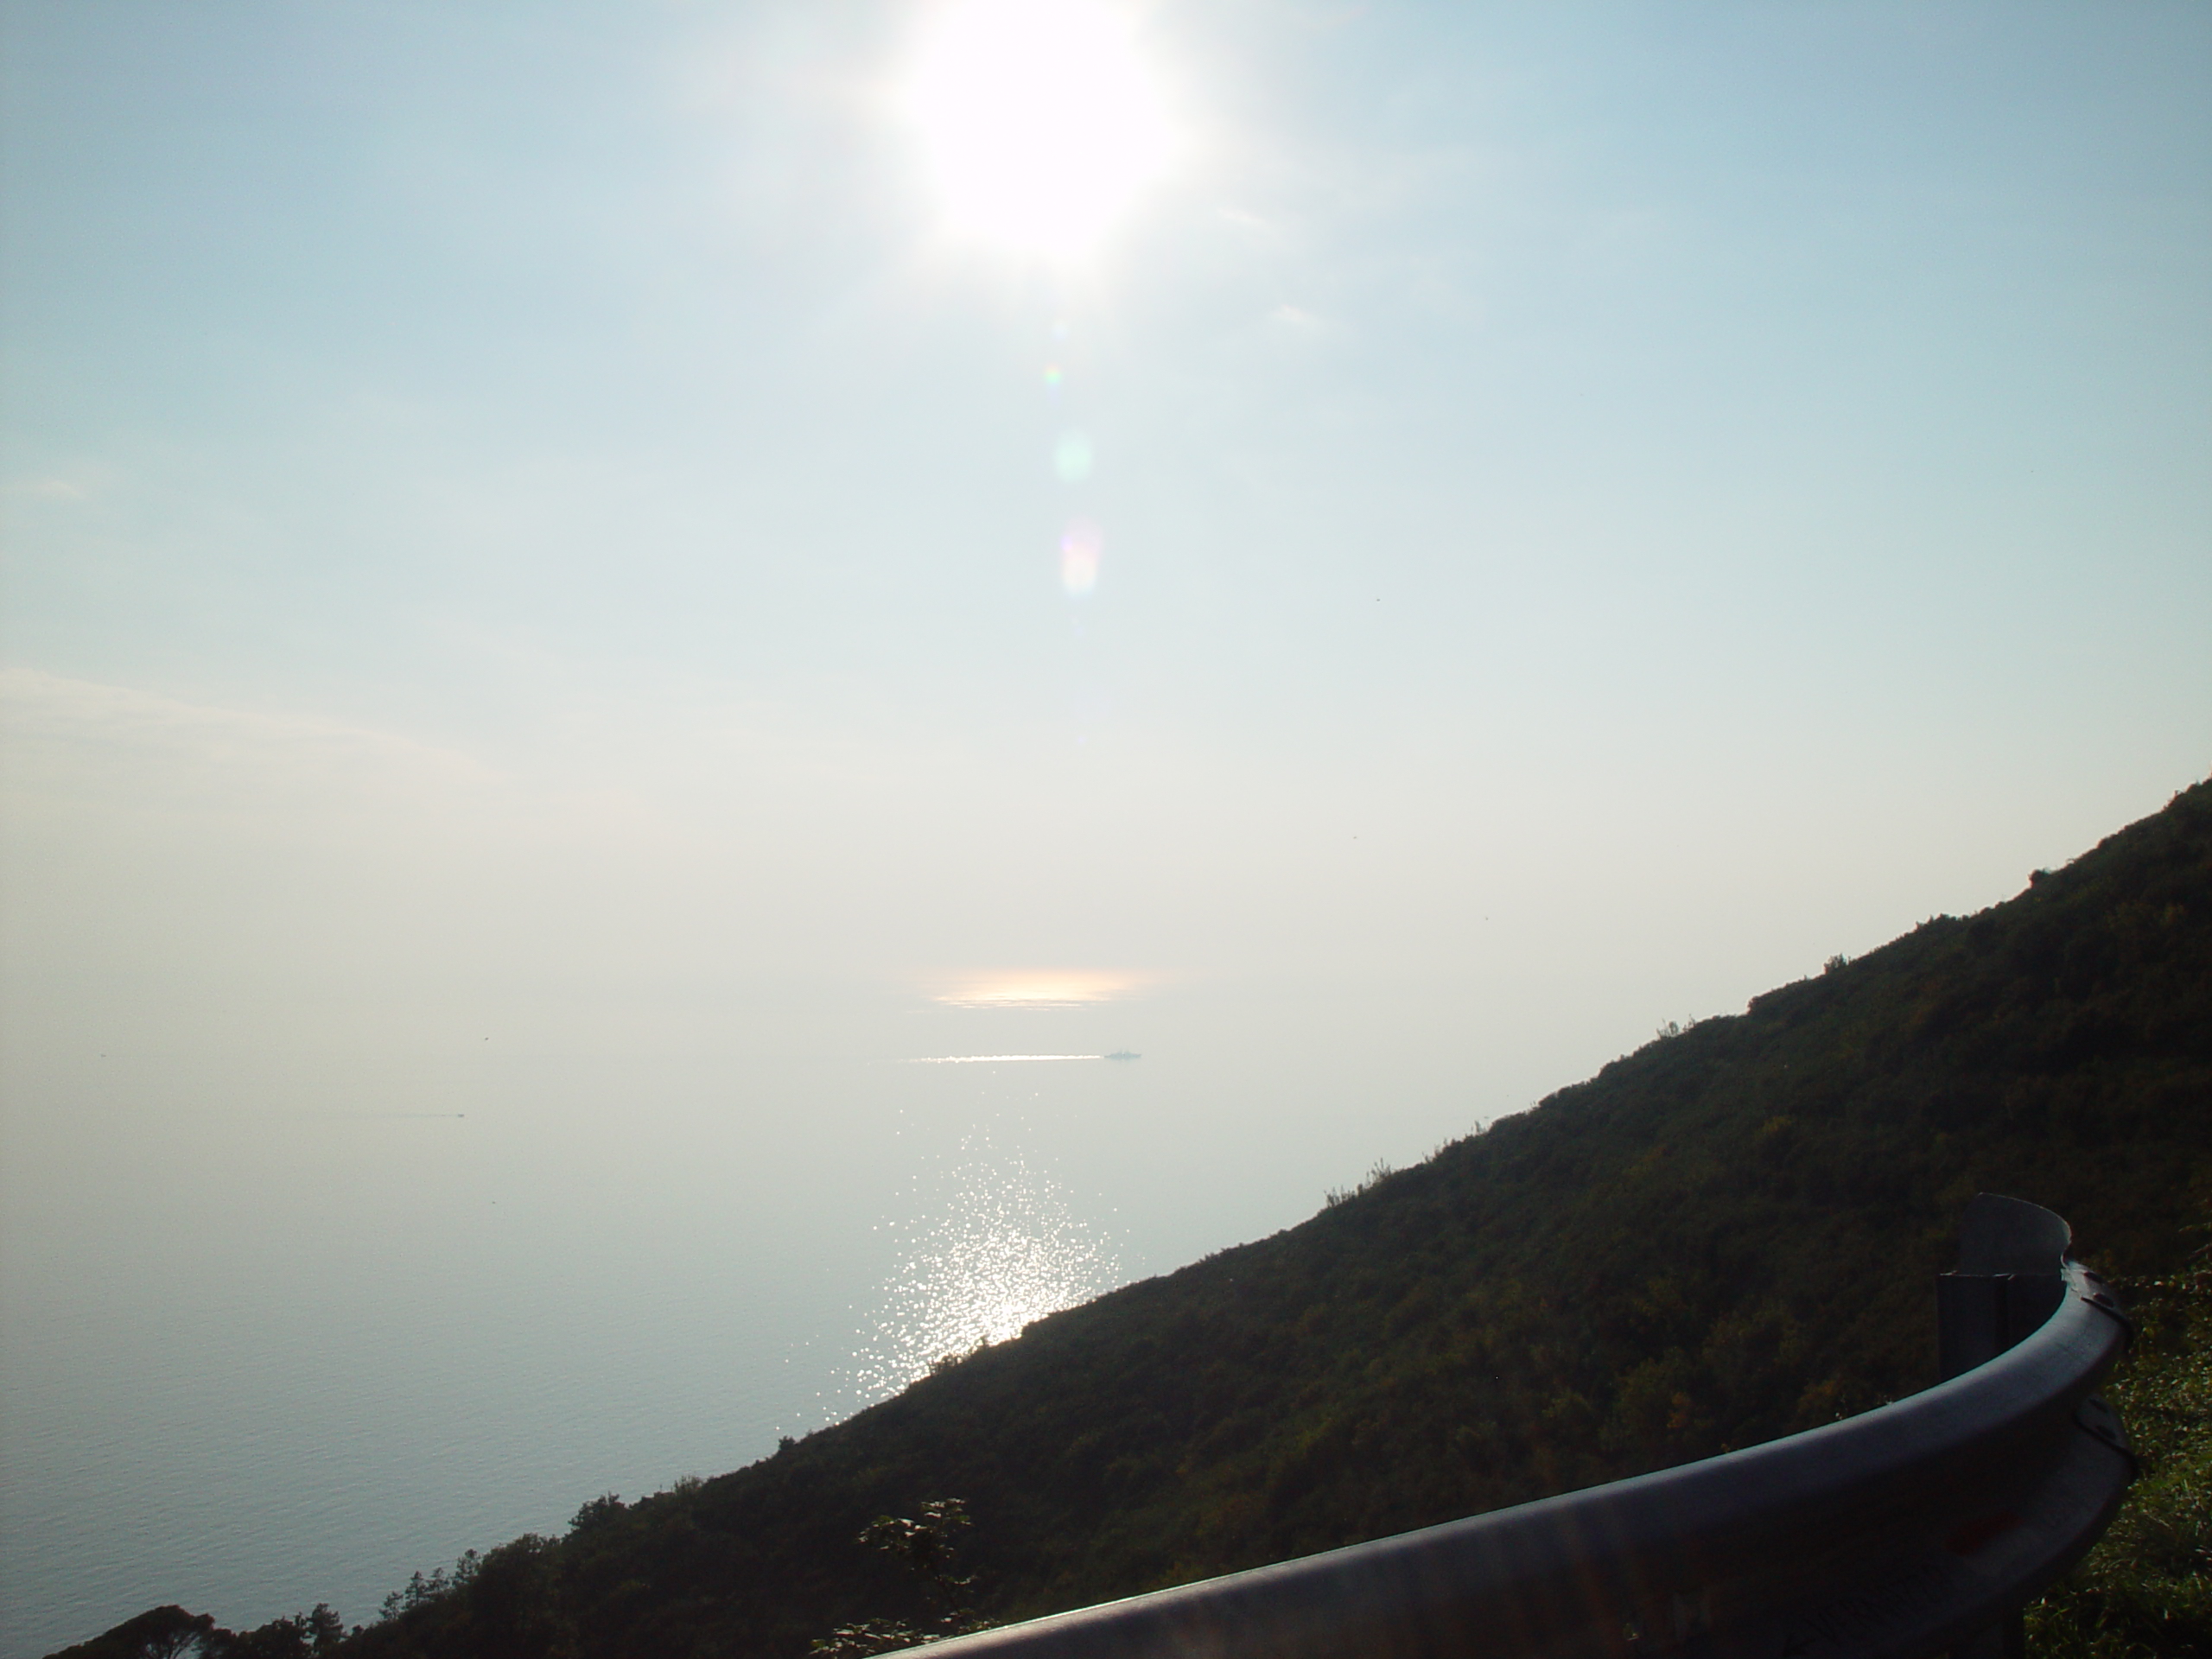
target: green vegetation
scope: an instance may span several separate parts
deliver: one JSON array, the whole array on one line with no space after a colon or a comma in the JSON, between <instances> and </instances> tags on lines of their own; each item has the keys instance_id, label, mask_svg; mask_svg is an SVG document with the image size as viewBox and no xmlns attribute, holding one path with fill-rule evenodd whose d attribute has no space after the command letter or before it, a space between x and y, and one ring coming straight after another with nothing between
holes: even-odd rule
<instances>
[{"instance_id":1,"label":"green vegetation","mask_svg":"<svg viewBox=\"0 0 2212 1659\"><path fill-rule=\"evenodd\" d=\"M2147 1659L2151 1656L2212 1654L2212 1268L2199 1267L2183 1274L2125 1286L2139 1331L2138 1341L2107 1394L2127 1427L2145 1470L2120 1517L2073 1576L2028 1612L2031 1651L2056 1659Z\"/></svg>"},{"instance_id":2,"label":"green vegetation","mask_svg":"<svg viewBox=\"0 0 2212 1659\"><path fill-rule=\"evenodd\" d=\"M1951 1261L1960 1211L1976 1190L2017 1193L2066 1215L2085 1261L2158 1284L2147 1302L2181 1310L2194 1225L2212 1209L2212 789L2206 785L1974 918L1936 918L1885 947L1755 999L1745 1014L1678 1027L1581 1084L1402 1172L1378 1169L1303 1225L1052 1317L746 1469L626 1505L610 1497L585 1504L564 1539L521 1538L401 1596L383 1620L344 1639L346 1659L672 1659L717 1654L802 1659L822 1632L889 1620L919 1629L945 1615L925 1580L857 1540L870 1516L912 1513L931 1496L962 1492L981 1521L967 1552L976 1611L995 1621L1025 1617L1374 1537L1758 1441L1862 1409L1934 1381L1931 1277ZM2100 1654L2202 1651L2202 1441L2145 1427L2202 1388L2152 1363L2128 1387L2156 1471L2110 1548L2037 1615L2045 1641ZM2181 1352L2194 1315L2169 1312L2145 1353Z\"/></svg>"},{"instance_id":3,"label":"green vegetation","mask_svg":"<svg viewBox=\"0 0 2212 1659\"><path fill-rule=\"evenodd\" d=\"M51 1659L308 1659L336 1652L346 1632L336 1612L320 1603L311 1612L276 1619L255 1630L239 1634L218 1626L211 1615L194 1615L176 1605L163 1605L140 1614L91 1641L66 1649Z\"/></svg>"},{"instance_id":4,"label":"green vegetation","mask_svg":"<svg viewBox=\"0 0 2212 1659\"><path fill-rule=\"evenodd\" d=\"M842 1626L810 1646L816 1659L863 1659L987 1628L989 1622L974 1612L969 1604L975 1577L956 1572L958 1537L972 1524L962 1499L941 1499L922 1505L916 1518L880 1516L860 1534L859 1542L906 1565L920 1580L933 1603L935 1617L918 1626L897 1619L868 1620Z\"/></svg>"}]
</instances>

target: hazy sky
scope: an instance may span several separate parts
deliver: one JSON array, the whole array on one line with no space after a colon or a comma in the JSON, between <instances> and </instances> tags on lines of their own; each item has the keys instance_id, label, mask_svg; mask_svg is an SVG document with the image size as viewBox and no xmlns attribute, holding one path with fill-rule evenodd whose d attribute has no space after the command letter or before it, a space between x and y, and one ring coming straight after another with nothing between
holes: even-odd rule
<instances>
[{"instance_id":1,"label":"hazy sky","mask_svg":"<svg viewBox=\"0 0 2212 1659\"><path fill-rule=\"evenodd\" d=\"M1937 912L1988 904L2206 772L2212 736L2212 14L2198 4L1422 6L1166 0L1097 15L947 73L986 122L980 163L913 90L950 15L925 3L72 3L7 5L4 172L8 1033L18 1065L68 1069L105 1046L274 1053L432 1052L479 1041L651 1053L863 1042L836 1010L1019 969L1117 976L1122 1000L1208 985L1285 1015L1281 1033L1369 1056L1427 1047L1471 1122L1575 1077L1669 1019L1711 1014ZM1014 150L1044 170L998 218L972 169Z\"/></svg>"},{"instance_id":2,"label":"hazy sky","mask_svg":"<svg viewBox=\"0 0 2212 1659\"><path fill-rule=\"evenodd\" d=\"M2212 769L2212 9L2201 4L1351 4L1224 0L512 3L0 0L0 1659L25 1659L167 1599L245 1624L329 1597L358 1619L409 1572L568 1516L582 1497L739 1465L893 1384L978 1306L1059 1299L1298 1222L1379 1156L1402 1164L1685 1021L2018 888ZM1141 1064L898 1065L918 1058L1128 1049Z\"/></svg>"}]
</instances>

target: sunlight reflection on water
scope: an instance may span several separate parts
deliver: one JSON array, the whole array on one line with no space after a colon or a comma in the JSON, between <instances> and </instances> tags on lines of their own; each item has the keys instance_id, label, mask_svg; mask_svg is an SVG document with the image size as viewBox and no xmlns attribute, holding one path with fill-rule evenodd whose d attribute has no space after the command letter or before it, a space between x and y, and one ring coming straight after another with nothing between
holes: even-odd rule
<instances>
[{"instance_id":1,"label":"sunlight reflection on water","mask_svg":"<svg viewBox=\"0 0 2212 1659\"><path fill-rule=\"evenodd\" d=\"M933 1214L921 1217L882 1292L875 1322L859 1330L849 1386L864 1403L887 1397L927 1373L935 1362L1017 1336L1027 1323L1100 1294L1119 1282L1119 1258L1111 1248L1071 1213L1059 1188L1016 1154L999 1153L971 1141L962 1145L962 1164L951 1173L950 1200Z\"/></svg>"}]
</instances>

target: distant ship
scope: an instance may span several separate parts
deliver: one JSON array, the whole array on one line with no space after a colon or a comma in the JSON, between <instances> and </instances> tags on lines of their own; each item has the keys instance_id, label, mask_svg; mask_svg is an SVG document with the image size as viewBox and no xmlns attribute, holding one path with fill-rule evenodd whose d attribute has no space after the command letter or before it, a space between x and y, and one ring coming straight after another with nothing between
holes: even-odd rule
<instances>
[{"instance_id":1,"label":"distant ship","mask_svg":"<svg viewBox=\"0 0 2212 1659\"><path fill-rule=\"evenodd\" d=\"M1141 1058L1139 1053L1126 1050L1122 1050L1103 1056L1104 1059L1115 1061L1133 1061Z\"/></svg>"}]
</instances>

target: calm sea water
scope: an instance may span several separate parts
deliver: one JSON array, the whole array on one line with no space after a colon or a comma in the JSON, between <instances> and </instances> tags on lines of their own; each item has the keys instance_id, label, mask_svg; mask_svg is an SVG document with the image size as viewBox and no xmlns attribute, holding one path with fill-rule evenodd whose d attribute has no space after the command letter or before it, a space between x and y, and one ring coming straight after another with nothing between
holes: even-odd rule
<instances>
[{"instance_id":1,"label":"calm sea water","mask_svg":"<svg viewBox=\"0 0 2212 1659\"><path fill-rule=\"evenodd\" d=\"M0 1512L0 1656L30 1659L149 1605L174 1600L240 1627L327 1600L359 1622L410 1573L528 1530L559 1531L584 1499L734 1469L897 1388L939 1355L1012 1333L1037 1313L1300 1219L1377 1154L1403 1162L1471 1126L1470 1053L1421 1059L1370 1017L1368 1048L1325 1041L1325 1023L1281 997L1190 994L1128 1008L980 1013L887 1005L855 1021L851 1041L728 1055L505 1055L496 1040L434 1056L18 1053L8 1072ZM1102 1053L1128 1047L1141 1059L915 1064L962 1054Z\"/></svg>"}]
</instances>

